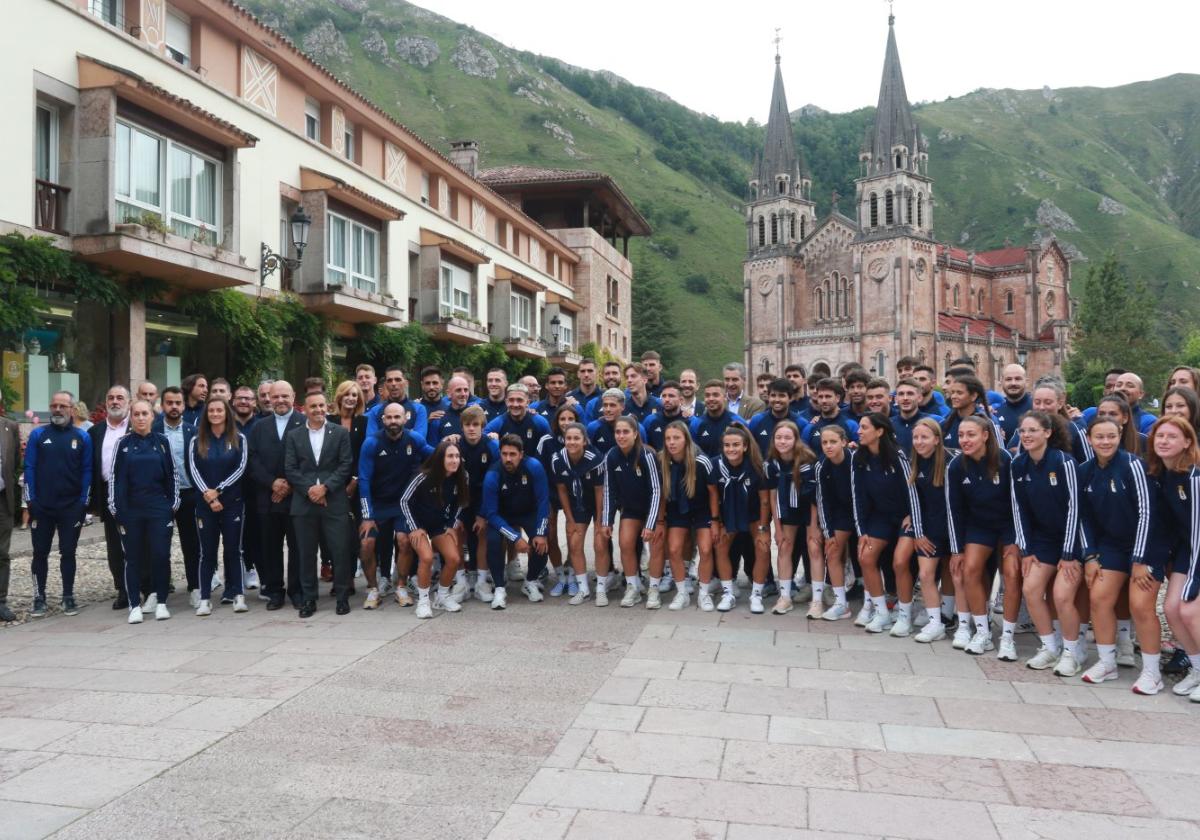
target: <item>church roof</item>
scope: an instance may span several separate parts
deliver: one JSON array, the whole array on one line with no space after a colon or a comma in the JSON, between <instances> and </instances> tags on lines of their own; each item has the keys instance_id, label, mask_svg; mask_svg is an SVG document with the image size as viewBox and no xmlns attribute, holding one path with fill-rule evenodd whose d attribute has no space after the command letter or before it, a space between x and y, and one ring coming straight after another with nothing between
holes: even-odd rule
<instances>
[{"instance_id":1,"label":"church roof","mask_svg":"<svg viewBox=\"0 0 1200 840\"><path fill-rule=\"evenodd\" d=\"M763 152L760 158L757 175L760 183L772 182L777 174L788 174L795 178L809 176L805 161L795 144L778 55L777 54L772 95Z\"/></svg>"},{"instance_id":2,"label":"church roof","mask_svg":"<svg viewBox=\"0 0 1200 840\"><path fill-rule=\"evenodd\" d=\"M871 154L871 174L881 174L894 171L896 167L890 151L895 145L904 145L913 154L922 150L919 128L914 120L905 87L894 30L894 16L889 16L889 27L884 64L874 125L868 128L864 140L863 151Z\"/></svg>"},{"instance_id":3,"label":"church roof","mask_svg":"<svg viewBox=\"0 0 1200 840\"><path fill-rule=\"evenodd\" d=\"M1024 265L1027 254L1027 249L1023 247L1006 247L1004 248L974 253L975 262L976 266L997 269ZM949 259L962 262L968 262L972 253L964 249L943 245L938 245L938 256L945 256Z\"/></svg>"},{"instance_id":4,"label":"church roof","mask_svg":"<svg viewBox=\"0 0 1200 840\"><path fill-rule=\"evenodd\" d=\"M995 337L999 339L1012 340L1012 329L992 319L951 315L938 313L938 331L944 333L962 334L965 324L970 338L987 338L989 334L989 327L993 328Z\"/></svg>"}]
</instances>

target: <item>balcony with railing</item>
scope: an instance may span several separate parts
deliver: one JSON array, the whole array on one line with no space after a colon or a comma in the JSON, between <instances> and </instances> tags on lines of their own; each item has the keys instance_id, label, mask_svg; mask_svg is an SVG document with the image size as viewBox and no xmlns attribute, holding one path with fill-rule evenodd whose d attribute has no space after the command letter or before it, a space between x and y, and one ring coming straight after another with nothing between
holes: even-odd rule
<instances>
[{"instance_id":1,"label":"balcony with railing","mask_svg":"<svg viewBox=\"0 0 1200 840\"><path fill-rule=\"evenodd\" d=\"M70 188L41 179L35 179L35 227L39 230L60 235L68 235L67 220L68 201Z\"/></svg>"}]
</instances>

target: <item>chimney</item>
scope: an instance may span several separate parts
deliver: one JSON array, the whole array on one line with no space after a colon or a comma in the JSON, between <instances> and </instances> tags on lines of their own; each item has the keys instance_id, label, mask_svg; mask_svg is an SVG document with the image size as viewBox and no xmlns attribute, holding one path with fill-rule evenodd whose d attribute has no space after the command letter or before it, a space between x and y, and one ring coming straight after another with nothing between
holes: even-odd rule
<instances>
[{"instance_id":1,"label":"chimney","mask_svg":"<svg viewBox=\"0 0 1200 840\"><path fill-rule=\"evenodd\" d=\"M451 141L451 150L449 156L451 162L471 176L475 177L478 169L479 155L478 143L473 140Z\"/></svg>"}]
</instances>

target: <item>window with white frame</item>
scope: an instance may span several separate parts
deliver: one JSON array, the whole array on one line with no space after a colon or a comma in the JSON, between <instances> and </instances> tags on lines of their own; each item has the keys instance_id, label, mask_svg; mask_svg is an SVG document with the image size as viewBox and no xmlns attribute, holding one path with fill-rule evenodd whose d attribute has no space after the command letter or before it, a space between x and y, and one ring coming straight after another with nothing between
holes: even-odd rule
<instances>
[{"instance_id":1,"label":"window with white frame","mask_svg":"<svg viewBox=\"0 0 1200 840\"><path fill-rule=\"evenodd\" d=\"M468 318L472 317L472 278L470 273L457 265L442 263L440 269L440 283L439 316L444 317L452 317Z\"/></svg>"},{"instance_id":2,"label":"window with white frame","mask_svg":"<svg viewBox=\"0 0 1200 840\"><path fill-rule=\"evenodd\" d=\"M378 263L378 231L331 212L327 216L326 283L331 286L349 286L362 291L377 292L379 276Z\"/></svg>"},{"instance_id":3,"label":"window with white frame","mask_svg":"<svg viewBox=\"0 0 1200 840\"><path fill-rule=\"evenodd\" d=\"M94 16L113 26L120 25L123 16L119 14L118 7L118 0L89 0L89 12Z\"/></svg>"},{"instance_id":4,"label":"window with white frame","mask_svg":"<svg viewBox=\"0 0 1200 840\"><path fill-rule=\"evenodd\" d=\"M220 166L218 162L187 147L138 126L118 121L116 127L116 197L118 222L139 222L144 214L156 214L175 234L211 242L218 241L220 228L221 188Z\"/></svg>"},{"instance_id":5,"label":"window with white frame","mask_svg":"<svg viewBox=\"0 0 1200 840\"><path fill-rule=\"evenodd\" d=\"M190 18L172 7L167 7L165 34L165 45L168 56L178 63L185 67L190 67L191 39L191 27Z\"/></svg>"},{"instance_id":6,"label":"window with white frame","mask_svg":"<svg viewBox=\"0 0 1200 840\"><path fill-rule=\"evenodd\" d=\"M320 103L315 100L307 97L305 103L304 132L306 137L314 141L320 142L320 116L321 110Z\"/></svg>"},{"instance_id":7,"label":"window with white frame","mask_svg":"<svg viewBox=\"0 0 1200 840\"><path fill-rule=\"evenodd\" d=\"M557 316L560 322L559 333L559 347L566 350L574 350L574 324L572 315L564 311L560 310Z\"/></svg>"},{"instance_id":8,"label":"window with white frame","mask_svg":"<svg viewBox=\"0 0 1200 840\"><path fill-rule=\"evenodd\" d=\"M36 108L36 117L35 178L50 182L57 182L58 174L58 133L59 123L57 110L49 106L39 104Z\"/></svg>"},{"instance_id":9,"label":"window with white frame","mask_svg":"<svg viewBox=\"0 0 1200 840\"><path fill-rule=\"evenodd\" d=\"M430 204L431 186L431 180L428 173L422 172L421 178L420 189L421 189L420 196L422 203L427 205Z\"/></svg>"},{"instance_id":10,"label":"window with white frame","mask_svg":"<svg viewBox=\"0 0 1200 840\"><path fill-rule=\"evenodd\" d=\"M344 152L346 159L353 161L356 159L354 150L355 132L354 126L347 122L344 131Z\"/></svg>"},{"instance_id":11,"label":"window with white frame","mask_svg":"<svg viewBox=\"0 0 1200 840\"><path fill-rule=\"evenodd\" d=\"M533 306L532 299L527 295L514 292L510 292L510 335L514 338L522 338L526 339L530 337L533 318Z\"/></svg>"}]
</instances>

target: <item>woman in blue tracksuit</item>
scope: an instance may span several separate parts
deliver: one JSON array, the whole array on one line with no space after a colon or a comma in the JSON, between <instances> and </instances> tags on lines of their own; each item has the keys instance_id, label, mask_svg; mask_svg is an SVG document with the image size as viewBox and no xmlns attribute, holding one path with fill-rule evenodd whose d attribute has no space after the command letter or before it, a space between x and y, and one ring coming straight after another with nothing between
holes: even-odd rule
<instances>
[{"instance_id":1,"label":"woman in blue tracksuit","mask_svg":"<svg viewBox=\"0 0 1200 840\"><path fill-rule=\"evenodd\" d=\"M762 595L770 562L770 526L771 514L769 489L763 474L759 447L745 426L740 424L728 425L721 437L721 455L715 463L710 493L711 530L716 542L716 564L723 588L722 598L716 609L723 612L732 609L736 602L731 555L731 549L739 534L753 534L754 557L750 611L758 615L764 612Z\"/></svg>"},{"instance_id":2,"label":"woman in blue tracksuit","mask_svg":"<svg viewBox=\"0 0 1200 840\"><path fill-rule=\"evenodd\" d=\"M968 417L979 416L991 419L987 397L988 391L977 377L966 375L958 375L947 386L947 400L951 408L950 413L942 420L943 442L946 449L961 449L958 438L961 422ZM992 420L997 438L1003 447L1003 434L998 423Z\"/></svg>"},{"instance_id":3,"label":"woman in blue tracksuit","mask_svg":"<svg viewBox=\"0 0 1200 840\"><path fill-rule=\"evenodd\" d=\"M579 422L571 422L562 427L563 446L553 457L551 465L553 490L566 521L568 548L568 558L572 571L570 606L582 604L591 594L586 567L585 545L586 535L599 507L598 492L602 492L603 456L589 445L586 426ZM606 540L599 539L598 528L593 537L596 573L599 578L607 577L611 561Z\"/></svg>"},{"instance_id":4,"label":"woman in blue tracksuit","mask_svg":"<svg viewBox=\"0 0 1200 840\"><path fill-rule=\"evenodd\" d=\"M845 564L846 551L854 532L852 511L853 507L850 473L851 452L848 448L848 437L843 427L831 424L822 428L819 433L821 457L814 470L815 503L822 546L809 557L812 582L824 580L827 573L835 595L835 603L821 615L824 620L837 620L849 617L850 613L846 595Z\"/></svg>"},{"instance_id":5,"label":"woman in blue tracksuit","mask_svg":"<svg viewBox=\"0 0 1200 840\"><path fill-rule=\"evenodd\" d=\"M1129 404L1121 394L1115 393L1103 396L1097 405L1093 419L1100 418L1110 419L1120 427L1120 449L1140 457L1145 451L1147 437L1139 431L1137 422L1134 420L1132 410Z\"/></svg>"},{"instance_id":6,"label":"woman in blue tracksuit","mask_svg":"<svg viewBox=\"0 0 1200 840\"><path fill-rule=\"evenodd\" d=\"M1006 582L1015 577L1010 589L1020 599L1019 563L1012 518L1010 477L1011 455L1000 446L994 423L980 414L961 419L958 429L958 441L961 452L948 464L946 480L948 523L952 571L962 578L965 599L971 614L975 632L967 639L970 628L959 627L953 645L973 655L980 655L994 647L991 636L988 602L989 583L984 574L989 557L1000 548ZM1005 636L1011 637L1016 625L1009 626L1006 610Z\"/></svg>"},{"instance_id":7,"label":"woman in blue tracksuit","mask_svg":"<svg viewBox=\"0 0 1200 840\"><path fill-rule=\"evenodd\" d=\"M1097 683L1117 679L1117 607L1124 585L1129 582L1130 606L1143 654L1143 675L1133 687L1136 693L1155 694L1162 686L1158 666L1160 629L1153 609L1164 573L1165 549L1160 552L1155 517L1159 494L1158 481L1147 475L1143 461L1121 448L1122 429L1116 421L1098 416L1089 423L1088 436L1096 456L1077 470L1080 490L1081 553L1085 559L1084 579L1088 588L1091 619L1100 660L1083 674L1084 682ZM1149 596L1151 622L1147 622L1143 603Z\"/></svg>"},{"instance_id":8,"label":"woman in blue tracksuit","mask_svg":"<svg viewBox=\"0 0 1200 840\"><path fill-rule=\"evenodd\" d=\"M1054 626L1054 615L1047 594L1060 570L1060 563L1074 564L1078 557L1078 487L1075 462L1069 453L1071 445L1067 423L1060 415L1034 410L1020 418L1016 431L1022 446L1011 467L1013 516L1016 538L1021 557L1022 591L1027 609L1041 639L1041 647L1026 664L1032 670L1045 670L1059 666L1063 645ZM1073 597L1065 597L1058 614L1064 637L1071 640L1070 655L1076 658L1079 620ZM1074 565L1064 576L1079 574Z\"/></svg>"},{"instance_id":9,"label":"woman in blue tracksuit","mask_svg":"<svg viewBox=\"0 0 1200 840\"><path fill-rule=\"evenodd\" d=\"M1194 702L1200 702L1200 598L1200 502L1200 448L1194 426L1182 417L1163 417L1150 430L1150 451L1147 456L1148 472L1160 481L1162 503L1159 523L1167 540L1172 542L1170 578L1164 609L1170 629L1191 662L1191 670L1172 689L1175 694L1188 697Z\"/></svg>"},{"instance_id":10,"label":"woman in blue tracksuit","mask_svg":"<svg viewBox=\"0 0 1200 840\"><path fill-rule=\"evenodd\" d=\"M641 601L639 586L640 558L638 552L638 538L650 545L652 554L662 551L661 508L662 504L661 477L653 451L642 442L640 424L631 416L625 415L616 419L612 428L615 444L605 456L602 528L604 539L611 539L618 509L621 514L618 541L622 566L626 581L626 590L621 602L621 607L632 607ZM604 591L597 581L597 603ZM603 602L607 603L606 593Z\"/></svg>"},{"instance_id":11,"label":"woman in blue tracksuit","mask_svg":"<svg viewBox=\"0 0 1200 840\"><path fill-rule=\"evenodd\" d=\"M247 446L245 436L237 430L229 403L223 399L210 397L200 418L200 424L188 450L187 467L190 480L198 495L196 502L196 523L200 546L199 585L201 598L194 614L201 617L212 615L211 583L217 565L219 540L224 546L224 595L233 599L233 611L239 614L248 610L243 587L242 538L244 519L244 503L241 480L247 463Z\"/></svg>"},{"instance_id":12,"label":"woman in blue tracksuit","mask_svg":"<svg viewBox=\"0 0 1200 840\"><path fill-rule=\"evenodd\" d=\"M815 492L814 483L816 456L803 441L804 435L797 424L790 420L777 422L772 434L764 468L770 493L779 567L778 576L780 595L771 613L781 615L792 611L793 561L797 540L804 539L808 545L810 557L820 552L820 541L816 527L809 533L812 522L812 503ZM812 597L807 618L819 619L824 611L823 601L824 579L811 581Z\"/></svg>"},{"instance_id":13,"label":"woman in blue tracksuit","mask_svg":"<svg viewBox=\"0 0 1200 840\"><path fill-rule=\"evenodd\" d=\"M554 458L564 447L563 430L567 424L580 422L581 418L576 405L572 403L563 403L555 411L549 421L551 433L540 440L538 446L538 456L550 482L550 506L551 512L548 536L550 565L556 580L549 594L555 598L565 593L573 597L577 592L577 583L569 568L564 564L558 534L558 520L561 507L555 484L553 465Z\"/></svg>"},{"instance_id":14,"label":"woman in blue tracksuit","mask_svg":"<svg viewBox=\"0 0 1200 840\"><path fill-rule=\"evenodd\" d=\"M925 608L929 621L914 637L921 644L945 639L945 625L954 615L943 616L954 605L954 589L948 567L948 538L945 483L947 454L943 444L941 426L935 417L923 417L912 428L913 443L909 482L916 498L910 525L898 541L893 557L893 563L899 604L910 604L910 613L915 590L911 564L912 557L916 554ZM893 626L891 635L901 637L911 633L912 622L905 628L902 621ZM939 575L942 594L939 605ZM964 623L969 623L969 614L964 617Z\"/></svg>"},{"instance_id":15,"label":"woman in blue tracksuit","mask_svg":"<svg viewBox=\"0 0 1200 840\"><path fill-rule=\"evenodd\" d=\"M169 442L163 435L151 431L154 413L150 403L137 399L130 408L130 431L118 441L109 485L108 507L120 529L125 558L125 583L127 593L140 592L141 569L144 564L150 564L157 598L155 618L162 621L171 617L166 605L170 567L170 552L173 515L179 504L178 478ZM143 622L142 611L136 597L130 599L129 623L134 624Z\"/></svg>"},{"instance_id":16,"label":"woman in blue tracksuit","mask_svg":"<svg viewBox=\"0 0 1200 840\"><path fill-rule=\"evenodd\" d=\"M448 438L441 442L419 471L411 479L401 497L400 504L403 525L418 561L418 601L415 614L418 619L431 619L435 608L458 613L462 606L449 595L460 560L460 552L456 529L469 502L469 487L461 451L455 439ZM437 595L431 602L430 591L435 550L442 557L442 566Z\"/></svg>"},{"instance_id":17,"label":"woman in blue tracksuit","mask_svg":"<svg viewBox=\"0 0 1200 840\"><path fill-rule=\"evenodd\" d=\"M907 455L899 448L891 421L883 413L872 412L859 420L859 449L852 454L850 468L853 511L858 543L858 556L863 575L867 597L855 623L871 633L880 633L892 628L893 624L887 604L879 561L888 546L894 544L911 525L914 510L919 513L919 504L910 481L911 471ZM905 622L911 626L911 601L900 606Z\"/></svg>"},{"instance_id":18,"label":"woman in blue tracksuit","mask_svg":"<svg viewBox=\"0 0 1200 840\"><path fill-rule=\"evenodd\" d=\"M711 611L715 608L708 590L714 566L709 486L713 471L713 464L693 442L686 422L674 419L663 430L663 448L659 455L665 499L666 539L666 553L669 558L676 587L676 595L669 606L669 610L681 610L690 605L690 596L687 590L686 561L693 537L698 554L699 606L702 611Z\"/></svg>"}]
</instances>

